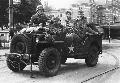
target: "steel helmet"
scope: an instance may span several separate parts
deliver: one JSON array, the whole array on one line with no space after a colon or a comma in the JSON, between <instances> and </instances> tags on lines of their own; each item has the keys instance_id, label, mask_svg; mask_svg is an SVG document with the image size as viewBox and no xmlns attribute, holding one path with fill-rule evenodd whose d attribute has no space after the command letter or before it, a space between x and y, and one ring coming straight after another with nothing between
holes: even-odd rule
<instances>
[{"instance_id":1,"label":"steel helmet","mask_svg":"<svg viewBox=\"0 0 120 83\"><path fill-rule=\"evenodd\" d=\"M36 9L36 11L40 10L44 10L43 5L38 5Z\"/></svg>"}]
</instances>

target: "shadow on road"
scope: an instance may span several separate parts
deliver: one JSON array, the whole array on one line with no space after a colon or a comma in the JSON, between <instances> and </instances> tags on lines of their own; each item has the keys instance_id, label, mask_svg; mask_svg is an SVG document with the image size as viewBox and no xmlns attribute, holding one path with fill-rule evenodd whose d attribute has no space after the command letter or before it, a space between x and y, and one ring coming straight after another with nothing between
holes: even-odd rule
<instances>
[{"instance_id":1,"label":"shadow on road","mask_svg":"<svg viewBox=\"0 0 120 83\"><path fill-rule=\"evenodd\" d=\"M82 69L87 68L86 64L84 63L85 64L81 63L65 63L65 65L62 65L61 69L59 70L59 74L61 74L71 72Z\"/></svg>"},{"instance_id":2,"label":"shadow on road","mask_svg":"<svg viewBox=\"0 0 120 83\"><path fill-rule=\"evenodd\" d=\"M106 45L102 46L103 51L104 50L107 50L111 48L109 47L111 46Z\"/></svg>"},{"instance_id":3,"label":"shadow on road","mask_svg":"<svg viewBox=\"0 0 120 83\"><path fill-rule=\"evenodd\" d=\"M101 75L101 76L98 77L100 78L97 78L91 82L89 83L97 83L95 82L100 83L106 83L106 81L110 79L113 74L116 73L117 69L119 69L120 62L119 58L111 53L107 52L107 53L115 59L115 65L113 66L114 67L107 70L109 72L105 73L104 72L105 76Z\"/></svg>"},{"instance_id":4,"label":"shadow on road","mask_svg":"<svg viewBox=\"0 0 120 83\"><path fill-rule=\"evenodd\" d=\"M78 70L82 69L87 68L86 64L80 63L64 63L66 64L62 65L61 66L60 70L59 70L57 75L61 75L64 74ZM16 74L20 74L18 75L25 76L26 77L27 75L27 77L31 75L31 73L29 69L31 67L27 67L26 69L25 67L25 70L18 72L14 73ZM47 78L43 76L42 76L40 72L39 73L39 68L36 67L35 69L33 66L33 72L32 70L33 76L33 77L37 78L35 77L40 77L40 79Z\"/></svg>"}]
</instances>

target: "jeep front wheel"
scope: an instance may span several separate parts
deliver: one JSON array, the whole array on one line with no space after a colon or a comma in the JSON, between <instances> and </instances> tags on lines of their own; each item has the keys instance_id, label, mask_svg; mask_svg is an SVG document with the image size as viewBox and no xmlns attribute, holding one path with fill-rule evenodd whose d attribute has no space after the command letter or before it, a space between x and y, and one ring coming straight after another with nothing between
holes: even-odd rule
<instances>
[{"instance_id":1,"label":"jeep front wheel","mask_svg":"<svg viewBox=\"0 0 120 83\"><path fill-rule=\"evenodd\" d=\"M46 48L48 49L44 49L41 53L39 57L38 63L40 72L43 74L41 75L48 76L55 76L57 73L60 67L60 61L61 59L60 54L57 49L53 48Z\"/></svg>"},{"instance_id":2,"label":"jeep front wheel","mask_svg":"<svg viewBox=\"0 0 120 83\"><path fill-rule=\"evenodd\" d=\"M99 53L98 49L99 51L98 46L94 45L93 44L90 48L88 57L85 59L85 63L86 63L88 67L92 67L97 65L98 59L98 53L99 55L98 51Z\"/></svg>"}]
</instances>

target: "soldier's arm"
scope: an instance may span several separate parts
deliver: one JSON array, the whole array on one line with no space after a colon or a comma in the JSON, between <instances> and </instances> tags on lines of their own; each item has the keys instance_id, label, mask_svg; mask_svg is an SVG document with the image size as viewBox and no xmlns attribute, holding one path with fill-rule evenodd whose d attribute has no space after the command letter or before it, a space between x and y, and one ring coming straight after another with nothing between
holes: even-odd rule
<instances>
[{"instance_id":1,"label":"soldier's arm","mask_svg":"<svg viewBox=\"0 0 120 83\"><path fill-rule=\"evenodd\" d=\"M28 24L33 24L35 19L38 17L35 15L34 14L31 18L30 23Z\"/></svg>"},{"instance_id":2,"label":"soldier's arm","mask_svg":"<svg viewBox=\"0 0 120 83\"><path fill-rule=\"evenodd\" d=\"M51 19L47 16L48 15L42 14L42 19L45 19L43 20L47 22L47 21Z\"/></svg>"},{"instance_id":3,"label":"soldier's arm","mask_svg":"<svg viewBox=\"0 0 120 83\"><path fill-rule=\"evenodd\" d=\"M97 34L99 33L93 30L89 27L86 27L86 31L93 34Z\"/></svg>"}]
</instances>

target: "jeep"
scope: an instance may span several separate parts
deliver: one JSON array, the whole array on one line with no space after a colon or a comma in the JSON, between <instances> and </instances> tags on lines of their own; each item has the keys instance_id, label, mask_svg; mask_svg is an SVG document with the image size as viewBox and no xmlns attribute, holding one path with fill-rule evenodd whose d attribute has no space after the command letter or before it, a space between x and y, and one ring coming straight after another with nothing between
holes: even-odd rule
<instances>
[{"instance_id":1,"label":"jeep","mask_svg":"<svg viewBox=\"0 0 120 83\"><path fill-rule=\"evenodd\" d=\"M7 54L7 60L6 60L8 68L14 72L22 71L27 65L38 65L40 73L44 76L55 76L59 70L61 65L61 64L65 64L67 58L84 59L87 66L90 67L96 66L96 65L98 61L99 54L102 53L102 35L100 34L94 34L86 33L84 37L83 38L77 33L81 33L80 32L76 30L76 31L72 29L74 28L58 29L52 29L44 27L31 27L24 29L22 33L17 34L12 38L10 46L10 53Z\"/></svg>"}]
</instances>

